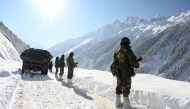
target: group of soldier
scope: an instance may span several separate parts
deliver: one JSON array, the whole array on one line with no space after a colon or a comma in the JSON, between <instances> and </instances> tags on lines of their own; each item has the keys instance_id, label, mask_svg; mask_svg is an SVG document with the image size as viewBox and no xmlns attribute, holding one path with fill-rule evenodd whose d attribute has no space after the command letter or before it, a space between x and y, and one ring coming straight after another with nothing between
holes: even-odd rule
<instances>
[{"instance_id":1,"label":"group of soldier","mask_svg":"<svg viewBox=\"0 0 190 109\"><path fill-rule=\"evenodd\" d=\"M71 52L70 53L66 60L68 69L68 76L67 74L68 83L72 83L73 74L75 66L76 68L78 63L78 62L75 63L73 58L74 54L75 53ZM64 79L62 77L64 73L64 67L66 67L65 59L65 55L63 53L59 59L58 55L55 60L55 68L56 70L55 75L56 79L58 76L58 72L60 68L59 78L62 79Z\"/></svg>"},{"instance_id":2,"label":"group of soldier","mask_svg":"<svg viewBox=\"0 0 190 109\"><path fill-rule=\"evenodd\" d=\"M116 51L114 54L114 62L115 60L118 64L118 69L117 80L116 92L115 106L118 107L122 106L123 108L124 109L133 109L135 108L131 107L129 97L131 86L132 80L131 82L131 77L135 76L134 68L139 68L139 62L143 60L142 57L137 58L134 54L131 48L130 44L131 44L130 40L126 37L123 37L120 42L120 48L116 50ZM73 58L74 54L72 51L67 58L66 60L68 67L68 73L67 77L68 79L68 83L72 83L73 72L75 67L77 67L78 62L75 63ZM65 55L62 55L59 60L59 57L56 57L55 64L56 71L55 74L56 78L57 76L58 70L60 67L60 71L59 76L61 80L64 72L64 67L66 67L64 56ZM121 102L121 94L123 94L123 102Z\"/></svg>"}]
</instances>

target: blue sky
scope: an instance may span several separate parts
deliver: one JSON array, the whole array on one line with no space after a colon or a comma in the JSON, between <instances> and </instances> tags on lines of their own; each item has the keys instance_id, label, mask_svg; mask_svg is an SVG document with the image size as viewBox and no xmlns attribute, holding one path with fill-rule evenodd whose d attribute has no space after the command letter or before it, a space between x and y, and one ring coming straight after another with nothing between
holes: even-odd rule
<instances>
[{"instance_id":1,"label":"blue sky","mask_svg":"<svg viewBox=\"0 0 190 109\"><path fill-rule=\"evenodd\" d=\"M190 10L190 0L61 0L61 2L57 4L51 3L51 6L47 8L42 8L46 3L42 0L42 4L39 3L40 0L0 0L0 20L14 33L21 39L26 39L35 41L47 47L50 47L66 40L72 38L80 37L90 32L95 31L102 26L106 24L111 24L117 19L122 22L129 16L140 17L147 20L154 17L157 14L165 16L173 15L178 12L182 9L186 10ZM50 13L50 9L58 10ZM53 0L54 2L57 0ZM60 8L56 8L60 6Z\"/></svg>"}]
</instances>

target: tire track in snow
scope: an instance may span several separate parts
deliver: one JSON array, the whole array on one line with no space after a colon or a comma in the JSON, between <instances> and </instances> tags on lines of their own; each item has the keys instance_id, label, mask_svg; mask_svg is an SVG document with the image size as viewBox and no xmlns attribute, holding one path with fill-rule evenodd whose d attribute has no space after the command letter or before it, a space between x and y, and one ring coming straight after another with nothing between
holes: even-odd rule
<instances>
[{"instance_id":1,"label":"tire track in snow","mask_svg":"<svg viewBox=\"0 0 190 109\"><path fill-rule=\"evenodd\" d=\"M8 108L10 109L12 105L15 101L14 101L16 96L16 92L17 92L20 86L22 86L22 84L25 84L25 81L21 81L23 80L23 75L21 74L18 84L17 83L16 88L13 93L11 98L10 103Z\"/></svg>"},{"instance_id":2,"label":"tire track in snow","mask_svg":"<svg viewBox=\"0 0 190 109\"><path fill-rule=\"evenodd\" d=\"M32 77L31 77L27 74L23 76L23 83L17 92L17 94L15 98L15 102L12 107L12 109L55 109L69 109L71 108L76 109L74 108L83 109L84 107L87 109L98 109L93 105L84 103L82 99L81 101L81 96L78 96L74 93L67 91L68 87L63 86L60 82L56 81L52 81L52 79L47 76L35 75Z\"/></svg>"},{"instance_id":3,"label":"tire track in snow","mask_svg":"<svg viewBox=\"0 0 190 109\"><path fill-rule=\"evenodd\" d=\"M11 109L24 109L29 106L26 106L23 105L23 98L25 95L24 91L23 91L25 88L26 83L27 85L27 74L25 73L26 74L22 74L21 77L21 82L20 82L18 90L17 89L16 94L14 98L15 100L14 101L14 105L13 103L11 107L13 108ZM26 99L25 104L26 105L26 104L29 105L28 99L27 101Z\"/></svg>"},{"instance_id":4,"label":"tire track in snow","mask_svg":"<svg viewBox=\"0 0 190 109\"><path fill-rule=\"evenodd\" d=\"M55 96L56 94L54 90L53 91L51 86L50 88L46 86L50 85L48 84L53 84L45 81L47 81L51 78L45 79L44 77L48 75L39 75L39 76L42 82L43 80L43 83L42 84L45 90L43 91L48 93L46 93L48 98L46 100L47 104L44 104L48 107L49 109L49 107L53 109L54 108L58 109L62 108L60 107L61 105L60 101L58 100L60 99ZM57 87L53 86L54 88L53 89Z\"/></svg>"},{"instance_id":5,"label":"tire track in snow","mask_svg":"<svg viewBox=\"0 0 190 109\"><path fill-rule=\"evenodd\" d=\"M53 76L42 75L36 74L30 77L30 75L28 74L24 74L23 76L22 83L20 86L15 98L15 102L12 107L12 109L72 109L85 109L115 109L114 103L105 98L102 97L94 94L87 93L85 94L81 93L81 89L78 87L73 85L69 85L64 81L66 80L60 81L55 80L55 78L50 78ZM50 75L52 75L51 72Z\"/></svg>"},{"instance_id":6,"label":"tire track in snow","mask_svg":"<svg viewBox=\"0 0 190 109\"><path fill-rule=\"evenodd\" d=\"M26 73L21 75L22 79L22 81L20 85L19 90L18 90L16 95L15 96L15 100L14 104L11 105L12 109L35 109L37 108L33 106L36 106L32 104L35 103L36 100L33 95L34 95L39 92L37 91L39 90L35 90L37 89L32 79L31 78L32 76L28 73ZM34 91L32 92L29 90L33 89Z\"/></svg>"}]
</instances>

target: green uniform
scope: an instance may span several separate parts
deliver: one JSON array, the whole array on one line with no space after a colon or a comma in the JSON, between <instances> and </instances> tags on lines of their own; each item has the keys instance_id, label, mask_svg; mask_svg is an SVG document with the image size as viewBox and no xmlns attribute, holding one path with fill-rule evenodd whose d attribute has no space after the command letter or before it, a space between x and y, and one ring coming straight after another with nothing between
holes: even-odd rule
<instances>
[{"instance_id":1,"label":"green uniform","mask_svg":"<svg viewBox=\"0 0 190 109\"><path fill-rule=\"evenodd\" d=\"M66 67L66 65L64 61L64 57L61 57L59 60L60 73L59 74L61 77L64 73L64 67Z\"/></svg>"},{"instance_id":2,"label":"green uniform","mask_svg":"<svg viewBox=\"0 0 190 109\"><path fill-rule=\"evenodd\" d=\"M59 67L59 59L58 57L55 61L55 67L56 71L55 73L57 76L57 74L59 70L58 71Z\"/></svg>"},{"instance_id":3,"label":"green uniform","mask_svg":"<svg viewBox=\"0 0 190 109\"><path fill-rule=\"evenodd\" d=\"M128 45L124 46L122 46L118 49L114 55L114 59L116 59L119 65L119 74L117 76L117 81L116 94L120 95L123 91L123 96L125 97L129 97L128 96L130 92L131 86L131 77L135 75L134 68L138 68L139 66L139 64L137 58L134 54L130 46Z\"/></svg>"},{"instance_id":4,"label":"green uniform","mask_svg":"<svg viewBox=\"0 0 190 109\"><path fill-rule=\"evenodd\" d=\"M75 63L73 58L74 57L70 56L67 58L68 72L68 76L67 77L68 79L72 79L74 70L74 67L78 66L77 65L77 63Z\"/></svg>"}]
</instances>

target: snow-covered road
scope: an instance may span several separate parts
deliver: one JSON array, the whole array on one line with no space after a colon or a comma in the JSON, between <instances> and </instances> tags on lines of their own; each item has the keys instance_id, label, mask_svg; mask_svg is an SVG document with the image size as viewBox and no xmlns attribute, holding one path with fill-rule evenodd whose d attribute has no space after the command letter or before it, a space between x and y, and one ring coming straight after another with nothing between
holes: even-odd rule
<instances>
[{"instance_id":1,"label":"snow-covered road","mask_svg":"<svg viewBox=\"0 0 190 109\"><path fill-rule=\"evenodd\" d=\"M61 81L53 76L55 75L51 73L47 75L41 75L38 73L33 75L31 74L23 74L21 77L21 81L15 95L14 96L12 100L11 106L11 109L114 109L114 103L107 99L103 97L87 92L87 90L83 89L81 89L73 84L67 84L66 82L67 80L65 75L63 81Z\"/></svg>"}]
</instances>

